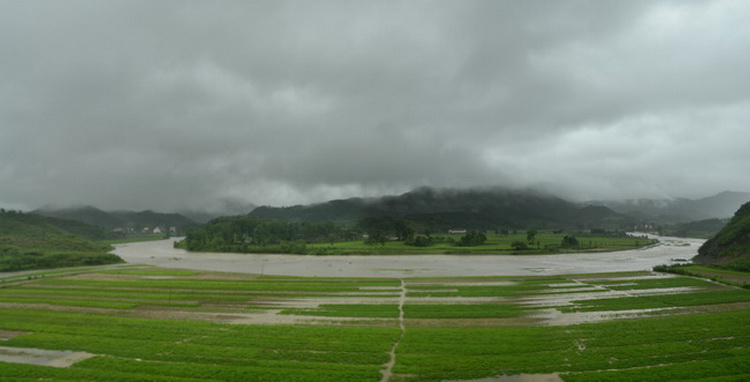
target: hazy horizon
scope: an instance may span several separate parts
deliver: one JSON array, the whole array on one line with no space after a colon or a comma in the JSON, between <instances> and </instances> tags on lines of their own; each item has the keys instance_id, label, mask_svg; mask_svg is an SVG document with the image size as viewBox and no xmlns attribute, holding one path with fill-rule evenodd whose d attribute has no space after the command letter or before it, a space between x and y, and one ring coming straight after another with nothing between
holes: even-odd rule
<instances>
[{"instance_id":1,"label":"hazy horizon","mask_svg":"<svg viewBox=\"0 0 750 382\"><path fill-rule=\"evenodd\" d=\"M439 188L503 187L540 189L570 200L706 197L725 191L750 192L750 87L746 86L750 61L750 1L462 1L212 1L54 1L3 1L0 32L0 208L30 210L46 206L90 205L105 210L145 210L164 211L219 209L226 203L284 206L347 198L396 195L424 186Z\"/></svg>"},{"instance_id":2,"label":"hazy horizon","mask_svg":"<svg viewBox=\"0 0 750 382\"><path fill-rule=\"evenodd\" d=\"M88 208L92 208L107 212L136 212L151 211L161 213L175 213L219 215L223 214L232 215L239 213L247 213L258 207L269 207L276 208L291 207L299 205L311 205L320 204L337 200L357 198L362 199L376 201L383 197L397 197L405 193L387 194L371 196L352 196L336 199L329 199L304 203L279 205L259 204L236 200L216 200L213 204L202 207L192 207L167 210L152 208L139 209L133 208L118 208L110 209L90 204L73 204L63 205L47 204L30 208L18 208L14 209L25 212L44 211L52 212ZM737 193L750 194L750 192L736 191L723 191L716 194L700 196L693 198L680 197L650 198L614 199L596 199L580 200L564 197L546 190L526 188L518 188L514 189L497 187L467 188L463 189L453 188L434 188L425 186L410 190L404 193L418 192L423 189L428 188L437 193L445 192L468 191L507 191L521 193L527 192L544 196L559 197L570 202L585 204L593 203L595 205L599 203L607 205L620 203L626 205L631 203L654 202L661 202L665 203L669 201L676 202L680 200L698 200L715 197L727 193ZM1 204L0 208L9 209Z\"/></svg>"}]
</instances>

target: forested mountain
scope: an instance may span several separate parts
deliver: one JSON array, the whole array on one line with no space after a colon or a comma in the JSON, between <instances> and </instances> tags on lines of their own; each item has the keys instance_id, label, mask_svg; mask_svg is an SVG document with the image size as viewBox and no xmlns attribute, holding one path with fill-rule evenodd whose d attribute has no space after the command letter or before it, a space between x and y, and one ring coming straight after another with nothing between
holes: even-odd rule
<instances>
[{"instance_id":1,"label":"forested mountain","mask_svg":"<svg viewBox=\"0 0 750 382\"><path fill-rule=\"evenodd\" d=\"M105 253L111 250L110 246L92 242L88 239L100 239L104 234L103 230L80 222L70 221L28 213L0 210L0 271L9 271L42 268L113 263L122 261L119 257Z\"/></svg>"},{"instance_id":2,"label":"forested mountain","mask_svg":"<svg viewBox=\"0 0 750 382\"><path fill-rule=\"evenodd\" d=\"M225 199L216 202L213 206L209 207L190 209L183 209L176 212L184 216L197 223L202 224L206 223L216 218L230 216L236 216L245 215L257 207L254 204L244 201L232 199Z\"/></svg>"},{"instance_id":3,"label":"forested mountain","mask_svg":"<svg viewBox=\"0 0 750 382\"><path fill-rule=\"evenodd\" d=\"M333 221L343 223L354 223L366 217L380 217L387 216L407 219L426 231L445 231L452 228L475 229L561 229L565 228L584 229L627 229L635 223L626 216L615 212L604 206L592 206L573 203L560 198L532 191L518 191L495 188L466 190L421 188L401 195L370 199L355 198L343 200L336 200L314 205L277 208L273 207L259 207L251 212L251 216L283 220L318 222L323 221Z\"/></svg>"},{"instance_id":4,"label":"forested mountain","mask_svg":"<svg viewBox=\"0 0 750 382\"><path fill-rule=\"evenodd\" d=\"M730 268L750 271L750 202L743 204L737 211L728 224L713 237L704 243L699 249L698 255L692 260L697 263L721 265Z\"/></svg>"},{"instance_id":5,"label":"forested mountain","mask_svg":"<svg viewBox=\"0 0 750 382\"><path fill-rule=\"evenodd\" d=\"M590 202L590 204L596 204L605 206L617 212L625 214L658 224L673 223L684 223L694 221L729 218L744 203L750 201L750 193L744 192L732 192L726 191L713 196L694 200L685 198L665 199L642 199L619 201L600 201Z\"/></svg>"},{"instance_id":6,"label":"forested mountain","mask_svg":"<svg viewBox=\"0 0 750 382\"><path fill-rule=\"evenodd\" d=\"M89 206L60 208L44 207L33 212L40 215L77 221L109 229L132 229L138 231L145 228L164 227L176 227L180 232L198 224L183 215L173 213L160 213L148 210L139 212L127 211L114 211L108 212Z\"/></svg>"}]
</instances>

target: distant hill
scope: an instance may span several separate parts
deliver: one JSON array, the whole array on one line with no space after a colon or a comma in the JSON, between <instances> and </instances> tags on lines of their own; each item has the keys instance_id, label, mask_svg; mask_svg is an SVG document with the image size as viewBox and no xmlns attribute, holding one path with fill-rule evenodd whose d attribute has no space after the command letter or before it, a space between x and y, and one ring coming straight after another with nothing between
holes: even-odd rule
<instances>
[{"instance_id":1,"label":"distant hill","mask_svg":"<svg viewBox=\"0 0 750 382\"><path fill-rule=\"evenodd\" d=\"M708 239L716 234L728 223L730 219L715 219L708 219L684 223L680 223L668 228L664 233L668 236L699 238Z\"/></svg>"},{"instance_id":2,"label":"distant hill","mask_svg":"<svg viewBox=\"0 0 750 382\"><path fill-rule=\"evenodd\" d=\"M64 267L70 266L104 264L122 262L119 257L105 253L111 250L110 246L93 242L85 237L96 239L105 233L100 228L92 227L83 223L42 216L37 214L11 211L0 211L0 272L30 269Z\"/></svg>"},{"instance_id":3,"label":"distant hill","mask_svg":"<svg viewBox=\"0 0 750 382\"><path fill-rule=\"evenodd\" d=\"M242 201L229 199L225 199L217 202L215 206L202 209L185 209L177 211L180 214L188 218L197 223L203 224L220 217L246 215L257 207L254 204Z\"/></svg>"},{"instance_id":4,"label":"distant hill","mask_svg":"<svg viewBox=\"0 0 750 382\"><path fill-rule=\"evenodd\" d=\"M91 206L86 206L58 208L46 206L31 212L40 215L82 222L92 225L109 229L112 229L125 226L126 223L118 217L112 214Z\"/></svg>"},{"instance_id":5,"label":"distant hill","mask_svg":"<svg viewBox=\"0 0 750 382\"><path fill-rule=\"evenodd\" d=\"M180 214L172 213L160 213L148 210L139 212L127 211L115 211L107 212L91 206L84 206L80 207L58 208L48 207L44 207L33 212L40 215L82 222L111 230L116 229L131 229L139 231L145 228L164 227L176 227L179 231L183 231L189 228L198 225L194 221Z\"/></svg>"},{"instance_id":6,"label":"distant hill","mask_svg":"<svg viewBox=\"0 0 750 382\"><path fill-rule=\"evenodd\" d=\"M460 190L456 189L443 189L421 188L401 195L369 199L354 198L304 206L281 207L259 207L251 212L251 216L284 220L317 222L330 221L352 224L365 217L389 216L404 218L416 223L424 229L434 231L444 231L452 228L475 229L559 229L566 228L585 229L589 228L616 229L631 227L633 223L627 216L617 213L606 207L576 204L556 197L532 191L519 191L496 188Z\"/></svg>"},{"instance_id":7,"label":"distant hill","mask_svg":"<svg viewBox=\"0 0 750 382\"><path fill-rule=\"evenodd\" d=\"M698 255L692 259L695 263L721 265L728 268L750 271L750 201L741 206L734 215L728 224L713 237L705 242L698 250Z\"/></svg>"},{"instance_id":8,"label":"distant hill","mask_svg":"<svg viewBox=\"0 0 750 382\"><path fill-rule=\"evenodd\" d=\"M640 199L620 201L593 201L588 203L606 206L614 211L659 224L672 223L684 223L694 221L729 218L744 203L750 201L750 193L725 191L716 195L695 200L686 198L664 199Z\"/></svg>"},{"instance_id":9,"label":"distant hill","mask_svg":"<svg viewBox=\"0 0 750 382\"><path fill-rule=\"evenodd\" d=\"M181 231L190 227L198 225L194 221L180 214L174 213L161 213L148 210L139 212L125 211L115 211L109 213L125 222L126 227L138 229L147 228L151 228L159 226L166 227L174 226Z\"/></svg>"}]
</instances>

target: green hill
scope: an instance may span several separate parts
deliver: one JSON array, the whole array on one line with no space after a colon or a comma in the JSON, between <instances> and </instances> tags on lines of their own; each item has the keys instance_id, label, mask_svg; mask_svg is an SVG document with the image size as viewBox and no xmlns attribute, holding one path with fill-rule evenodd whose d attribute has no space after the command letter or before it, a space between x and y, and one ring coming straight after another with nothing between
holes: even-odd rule
<instances>
[{"instance_id":1,"label":"green hill","mask_svg":"<svg viewBox=\"0 0 750 382\"><path fill-rule=\"evenodd\" d=\"M697 263L713 265L719 265L725 268L746 271L750 271L750 201L741 206L726 226L722 229L713 237L705 242L699 249L698 255L692 260Z\"/></svg>"},{"instance_id":2,"label":"green hill","mask_svg":"<svg viewBox=\"0 0 750 382\"><path fill-rule=\"evenodd\" d=\"M82 223L47 217L35 214L0 210L0 271L13 271L44 268L52 268L85 265L91 265L123 262L120 258L107 252L111 250L110 246L96 243L89 239L102 240L105 234L103 230Z\"/></svg>"},{"instance_id":3,"label":"green hill","mask_svg":"<svg viewBox=\"0 0 750 382\"><path fill-rule=\"evenodd\" d=\"M165 229L173 227L179 232L183 232L198 225L194 221L180 214L174 213L161 213L148 210L139 212L129 211L111 211L107 212L91 206L85 206L62 208L56 208L47 206L32 212L34 213L45 216L80 222L110 230L114 230L134 232L139 232L146 228L151 229L158 227Z\"/></svg>"}]
</instances>

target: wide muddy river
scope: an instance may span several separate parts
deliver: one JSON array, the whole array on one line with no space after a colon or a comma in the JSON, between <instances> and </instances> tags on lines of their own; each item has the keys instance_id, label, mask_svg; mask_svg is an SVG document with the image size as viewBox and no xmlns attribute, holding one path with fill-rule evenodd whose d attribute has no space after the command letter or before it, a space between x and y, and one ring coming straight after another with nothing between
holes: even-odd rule
<instances>
[{"instance_id":1,"label":"wide muddy river","mask_svg":"<svg viewBox=\"0 0 750 382\"><path fill-rule=\"evenodd\" d=\"M154 265L159 267L275 275L336 277L416 277L520 275L544 275L649 270L655 265L672 263L677 259L691 259L704 240L664 237L657 237L661 244L648 248L606 253L577 253L546 255L362 255L328 256L272 254L241 254L189 252L172 248L174 239L117 245L114 252L129 263Z\"/></svg>"}]
</instances>

